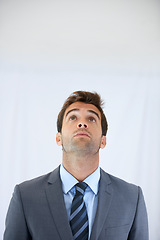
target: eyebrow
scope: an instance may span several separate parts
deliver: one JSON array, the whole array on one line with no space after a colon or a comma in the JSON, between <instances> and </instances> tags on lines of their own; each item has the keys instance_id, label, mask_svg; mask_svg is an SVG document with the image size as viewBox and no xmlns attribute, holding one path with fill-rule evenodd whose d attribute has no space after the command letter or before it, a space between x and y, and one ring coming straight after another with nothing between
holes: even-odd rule
<instances>
[{"instance_id":1,"label":"eyebrow","mask_svg":"<svg viewBox=\"0 0 160 240\"><path fill-rule=\"evenodd\" d=\"M67 117L68 114L73 111L80 111L80 109L74 108L76 109L72 109L67 112L65 117ZM100 119L99 114L96 112L92 110L86 110L89 112L95 114L98 118L99 119Z\"/></svg>"}]
</instances>

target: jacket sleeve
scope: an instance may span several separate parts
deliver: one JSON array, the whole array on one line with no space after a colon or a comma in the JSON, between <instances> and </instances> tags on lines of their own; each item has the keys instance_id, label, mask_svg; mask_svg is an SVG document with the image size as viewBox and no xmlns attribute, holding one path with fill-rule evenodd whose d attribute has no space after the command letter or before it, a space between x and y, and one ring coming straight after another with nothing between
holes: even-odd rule
<instances>
[{"instance_id":1,"label":"jacket sleeve","mask_svg":"<svg viewBox=\"0 0 160 240\"><path fill-rule=\"evenodd\" d=\"M148 220L146 208L144 199L142 191L140 187L138 187L138 198L136 211L135 216L132 227L130 231L129 237L128 240L147 240L149 239L148 226Z\"/></svg>"},{"instance_id":2,"label":"jacket sleeve","mask_svg":"<svg viewBox=\"0 0 160 240\"><path fill-rule=\"evenodd\" d=\"M14 192L9 206L6 218L6 224L5 229L4 236L3 240L30 240L32 239L29 233L29 232L25 218L24 212L18 185L17 185L14 190Z\"/></svg>"}]
</instances>

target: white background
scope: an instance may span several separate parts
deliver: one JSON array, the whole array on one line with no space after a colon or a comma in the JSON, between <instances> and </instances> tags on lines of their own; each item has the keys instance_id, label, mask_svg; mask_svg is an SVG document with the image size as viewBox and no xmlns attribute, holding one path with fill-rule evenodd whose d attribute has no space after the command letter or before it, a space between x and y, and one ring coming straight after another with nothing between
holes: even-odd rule
<instances>
[{"instance_id":1,"label":"white background","mask_svg":"<svg viewBox=\"0 0 160 240\"><path fill-rule=\"evenodd\" d=\"M65 99L75 90L81 90L98 91L106 103L104 109L108 120L109 126L107 137L107 147L100 152L100 164L106 171L123 179L141 186L145 197L149 218L150 240L160 240L159 224L160 220L160 173L160 66L160 2L155 0L129 1L101 1L48 1L0 0L0 164L1 168L0 181L0 236L3 236L5 217L14 186L22 181L33 178L51 171L61 163L61 148L57 146L55 140L57 115Z\"/></svg>"}]
</instances>

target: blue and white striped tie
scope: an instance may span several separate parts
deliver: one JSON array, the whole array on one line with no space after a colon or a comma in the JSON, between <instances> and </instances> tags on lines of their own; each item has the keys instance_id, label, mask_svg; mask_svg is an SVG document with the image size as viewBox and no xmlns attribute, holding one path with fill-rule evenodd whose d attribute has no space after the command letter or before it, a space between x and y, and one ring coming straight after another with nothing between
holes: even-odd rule
<instances>
[{"instance_id":1,"label":"blue and white striped tie","mask_svg":"<svg viewBox=\"0 0 160 240\"><path fill-rule=\"evenodd\" d=\"M75 240L88 240L88 229L89 231L88 224L88 217L86 208L85 203L83 199L84 193L87 186L87 184L83 182L81 182L75 185L76 189L76 193L74 198L73 199L71 208L70 221L70 225L72 230L73 238Z\"/></svg>"}]
</instances>

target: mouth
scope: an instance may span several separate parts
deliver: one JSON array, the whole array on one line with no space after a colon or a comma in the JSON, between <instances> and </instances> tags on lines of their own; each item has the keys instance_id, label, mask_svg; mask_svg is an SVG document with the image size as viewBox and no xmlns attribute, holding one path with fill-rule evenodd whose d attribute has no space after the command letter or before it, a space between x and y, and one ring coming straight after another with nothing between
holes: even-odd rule
<instances>
[{"instance_id":1,"label":"mouth","mask_svg":"<svg viewBox=\"0 0 160 240\"><path fill-rule=\"evenodd\" d=\"M89 133L82 131L83 132L79 132L75 133L74 137L86 137L90 138L90 137Z\"/></svg>"}]
</instances>

